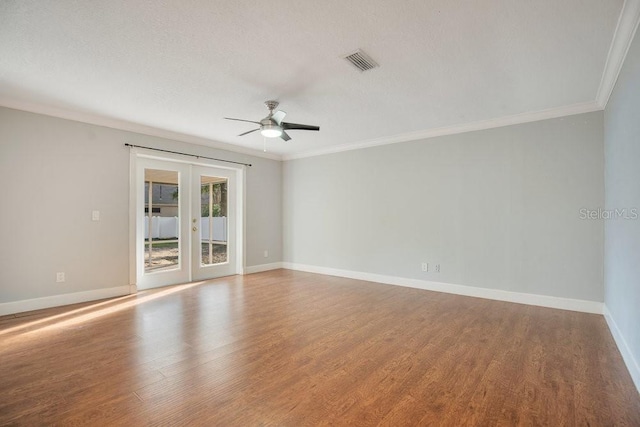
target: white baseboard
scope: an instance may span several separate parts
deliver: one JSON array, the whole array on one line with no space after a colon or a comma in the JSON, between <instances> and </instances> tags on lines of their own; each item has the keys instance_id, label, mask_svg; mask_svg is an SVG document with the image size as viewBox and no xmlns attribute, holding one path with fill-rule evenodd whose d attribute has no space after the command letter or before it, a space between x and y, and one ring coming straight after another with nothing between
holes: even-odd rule
<instances>
[{"instance_id":1,"label":"white baseboard","mask_svg":"<svg viewBox=\"0 0 640 427\"><path fill-rule=\"evenodd\" d=\"M633 381L639 393L640 393L640 365L635 358L628 345L606 305L604 305L604 316L614 339L630 374Z\"/></svg>"},{"instance_id":2,"label":"white baseboard","mask_svg":"<svg viewBox=\"0 0 640 427\"><path fill-rule=\"evenodd\" d=\"M427 290L454 294L503 301L582 312L603 314L603 303L594 301L572 299L550 296L515 292L454 284L413 279L369 273L300 264L295 263L283 262L282 268L342 277Z\"/></svg>"},{"instance_id":3,"label":"white baseboard","mask_svg":"<svg viewBox=\"0 0 640 427\"><path fill-rule=\"evenodd\" d=\"M41 309L67 305L126 295L131 294L131 287L128 285L123 286L72 293L63 294L45 297L4 303L0 303L0 315L5 315L24 312Z\"/></svg>"},{"instance_id":4,"label":"white baseboard","mask_svg":"<svg viewBox=\"0 0 640 427\"><path fill-rule=\"evenodd\" d=\"M283 263L281 262L275 262L273 263L265 264L245 267L243 271L243 274L251 274L256 273L273 270L283 268Z\"/></svg>"}]
</instances>

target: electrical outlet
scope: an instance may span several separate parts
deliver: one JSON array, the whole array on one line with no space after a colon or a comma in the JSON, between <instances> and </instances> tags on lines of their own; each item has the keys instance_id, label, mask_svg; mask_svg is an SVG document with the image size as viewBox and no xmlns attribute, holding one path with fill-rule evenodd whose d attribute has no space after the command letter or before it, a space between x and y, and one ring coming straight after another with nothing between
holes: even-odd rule
<instances>
[{"instance_id":1,"label":"electrical outlet","mask_svg":"<svg viewBox=\"0 0 640 427\"><path fill-rule=\"evenodd\" d=\"M440 271L440 264L436 264L435 269L435 271L439 273Z\"/></svg>"},{"instance_id":2,"label":"electrical outlet","mask_svg":"<svg viewBox=\"0 0 640 427\"><path fill-rule=\"evenodd\" d=\"M263 254L266 259L268 256L268 250L264 250L264 254Z\"/></svg>"},{"instance_id":3,"label":"electrical outlet","mask_svg":"<svg viewBox=\"0 0 640 427\"><path fill-rule=\"evenodd\" d=\"M65 273L63 272L57 272L56 275L56 282L58 283L65 282Z\"/></svg>"},{"instance_id":4,"label":"electrical outlet","mask_svg":"<svg viewBox=\"0 0 640 427\"><path fill-rule=\"evenodd\" d=\"M421 268L423 272L428 272L429 270L429 264L426 262L422 262L421 264Z\"/></svg>"},{"instance_id":5,"label":"electrical outlet","mask_svg":"<svg viewBox=\"0 0 640 427\"><path fill-rule=\"evenodd\" d=\"M100 219L100 211L96 210L95 210L93 211L92 212L92 221L99 221Z\"/></svg>"}]
</instances>

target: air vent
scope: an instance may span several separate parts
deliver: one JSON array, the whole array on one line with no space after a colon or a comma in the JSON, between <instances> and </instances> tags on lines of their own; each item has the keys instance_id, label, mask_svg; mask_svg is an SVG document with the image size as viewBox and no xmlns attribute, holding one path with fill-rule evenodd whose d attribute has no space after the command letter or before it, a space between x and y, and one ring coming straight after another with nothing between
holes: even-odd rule
<instances>
[{"instance_id":1,"label":"air vent","mask_svg":"<svg viewBox=\"0 0 640 427\"><path fill-rule=\"evenodd\" d=\"M359 49L354 52L344 56L344 58L362 72L375 68L379 66L371 57L361 50Z\"/></svg>"}]
</instances>

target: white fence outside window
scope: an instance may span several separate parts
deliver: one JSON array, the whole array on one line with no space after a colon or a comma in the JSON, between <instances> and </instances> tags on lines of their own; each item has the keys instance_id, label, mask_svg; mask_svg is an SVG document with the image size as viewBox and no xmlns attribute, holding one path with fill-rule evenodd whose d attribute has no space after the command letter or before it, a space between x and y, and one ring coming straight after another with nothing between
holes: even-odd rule
<instances>
[{"instance_id":1,"label":"white fence outside window","mask_svg":"<svg viewBox=\"0 0 640 427\"><path fill-rule=\"evenodd\" d=\"M179 224L178 217L166 217L152 216L151 235L153 239L174 239L178 238L179 230ZM227 242L227 217L213 217L213 241ZM200 229L201 240L209 240L209 217L201 218ZM145 215L144 220L145 239L148 239L149 231L149 217Z\"/></svg>"}]
</instances>

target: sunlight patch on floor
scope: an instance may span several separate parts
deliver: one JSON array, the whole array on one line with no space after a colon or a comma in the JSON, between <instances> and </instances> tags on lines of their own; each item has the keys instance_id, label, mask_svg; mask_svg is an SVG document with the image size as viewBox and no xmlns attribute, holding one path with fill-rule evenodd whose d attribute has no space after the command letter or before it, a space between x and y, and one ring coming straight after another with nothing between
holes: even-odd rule
<instances>
[{"instance_id":1,"label":"sunlight patch on floor","mask_svg":"<svg viewBox=\"0 0 640 427\"><path fill-rule=\"evenodd\" d=\"M134 306L186 290L204 283L203 281L174 286L158 291L155 290L139 292L138 294L129 295L59 314L32 321L9 328L0 331L0 335L17 334L3 339L3 344L9 344L37 333L41 333L73 326L94 320L101 317L121 311ZM3 345L4 349L8 349L9 345Z\"/></svg>"}]
</instances>

